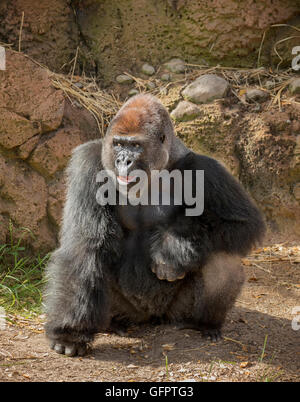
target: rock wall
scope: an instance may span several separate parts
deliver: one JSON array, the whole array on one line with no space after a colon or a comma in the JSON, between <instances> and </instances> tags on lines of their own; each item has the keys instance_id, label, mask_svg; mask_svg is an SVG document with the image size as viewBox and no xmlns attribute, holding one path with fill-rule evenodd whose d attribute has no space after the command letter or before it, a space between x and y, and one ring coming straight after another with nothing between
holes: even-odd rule
<instances>
[{"instance_id":1,"label":"rock wall","mask_svg":"<svg viewBox=\"0 0 300 402\"><path fill-rule=\"evenodd\" d=\"M107 85L111 83L117 75L125 71L135 73L142 63L147 61L156 66L173 57L180 57L189 63L254 67L258 60L258 52L265 32L265 38L261 51L260 63L271 63L275 66L281 61L277 52L283 56L281 66L290 66L292 57L291 48L297 44L298 28L300 27L299 12L299 0L240 0L71 0L53 0L46 2L34 0L12 0L0 2L0 41L11 44L14 50L18 50L20 43L21 49L36 60L48 66L50 70L68 72L72 69L76 57L76 71L96 74ZM272 27L272 25L288 23L297 29L286 26ZM275 51L274 46L278 43Z\"/></svg>"},{"instance_id":2,"label":"rock wall","mask_svg":"<svg viewBox=\"0 0 300 402\"><path fill-rule=\"evenodd\" d=\"M61 90L57 90L53 87L48 70L42 68L25 56L16 52L6 51L6 71L0 71L0 244L8 239L9 224L10 220L16 228L25 228L29 230L25 237L35 250L46 251L56 246L64 195L64 175L63 171L74 147L90 139L96 138L99 134L95 120L87 111L70 104ZM25 233L15 232L16 237Z\"/></svg>"},{"instance_id":3,"label":"rock wall","mask_svg":"<svg viewBox=\"0 0 300 402\"><path fill-rule=\"evenodd\" d=\"M79 43L79 31L75 20L74 13L70 5L70 1L62 0L41 1L37 0L13 0L11 1L0 1L0 41L13 46L14 50L19 50L19 44L22 50L36 60L44 64L52 70L59 71L69 71L71 67L70 63L76 54L76 49ZM22 14L23 16L23 25L22 22Z\"/></svg>"},{"instance_id":4,"label":"rock wall","mask_svg":"<svg viewBox=\"0 0 300 402\"><path fill-rule=\"evenodd\" d=\"M100 75L106 82L110 82L117 73L125 71L135 72L140 63L147 61L156 66L173 57L179 57L190 63L214 65L219 64L233 66L243 66L252 67L256 65L259 49L264 31L273 24L284 23L295 17L299 12L299 0L240 0L179 0L104 0L98 1L84 0L79 2L76 8L79 26L82 34L92 53ZM271 42L281 33L279 28L274 34L273 30L265 44L266 58L269 59L272 52ZM290 51L288 61L292 60Z\"/></svg>"}]
</instances>

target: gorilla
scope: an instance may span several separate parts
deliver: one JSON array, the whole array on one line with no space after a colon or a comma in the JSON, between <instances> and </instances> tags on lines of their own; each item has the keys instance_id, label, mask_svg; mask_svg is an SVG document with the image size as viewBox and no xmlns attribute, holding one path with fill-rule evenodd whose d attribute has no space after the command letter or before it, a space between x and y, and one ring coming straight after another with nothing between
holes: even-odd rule
<instances>
[{"instance_id":1,"label":"gorilla","mask_svg":"<svg viewBox=\"0 0 300 402\"><path fill-rule=\"evenodd\" d=\"M172 123L167 111L157 98L148 94L139 94L128 100L112 120L103 139L90 141L77 147L74 151L67 169L67 194L60 234L60 246L52 255L46 270L48 279L45 294L45 305L47 320L45 327L46 335L55 351L70 356L83 355L96 333L111 330L121 334L129 325L149 322L170 323L182 328L194 328L210 339L217 340L221 337L221 329L228 311L232 307L243 284L244 277L240 261L263 236L265 228L263 219L258 209L235 178L215 159L195 153L186 147L175 135ZM150 186L153 171L192 171L192 189L197 185L196 171L204 171L203 212L197 216L189 216L186 212L186 204L175 205L174 199L169 205L153 205L133 204L121 202L135 183L133 172L137 169L142 170L150 180L141 184L142 192ZM100 204L97 200L97 192L101 186L96 175L101 171L116 175L115 188L118 199L116 203Z\"/></svg>"}]
</instances>

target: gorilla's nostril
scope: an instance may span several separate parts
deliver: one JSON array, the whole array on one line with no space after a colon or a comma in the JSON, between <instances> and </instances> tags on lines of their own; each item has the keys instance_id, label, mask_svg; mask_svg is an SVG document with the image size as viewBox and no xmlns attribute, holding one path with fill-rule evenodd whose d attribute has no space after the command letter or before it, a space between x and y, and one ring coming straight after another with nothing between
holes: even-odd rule
<instances>
[{"instance_id":1,"label":"gorilla's nostril","mask_svg":"<svg viewBox=\"0 0 300 402\"><path fill-rule=\"evenodd\" d=\"M129 166L133 163L132 162L131 160L127 160L127 166Z\"/></svg>"}]
</instances>

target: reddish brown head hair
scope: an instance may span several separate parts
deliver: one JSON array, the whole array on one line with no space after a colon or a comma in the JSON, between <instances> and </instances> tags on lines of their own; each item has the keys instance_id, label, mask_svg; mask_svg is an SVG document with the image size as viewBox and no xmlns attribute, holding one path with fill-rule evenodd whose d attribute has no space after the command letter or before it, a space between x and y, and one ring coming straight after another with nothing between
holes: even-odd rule
<instances>
[{"instance_id":1,"label":"reddish brown head hair","mask_svg":"<svg viewBox=\"0 0 300 402\"><path fill-rule=\"evenodd\" d=\"M117 114L113 122L112 131L113 133L117 133L123 135L127 135L136 134L142 131L145 124L153 119L154 111L157 111L157 107L156 103L158 103L157 99L147 94L142 94L132 98L128 101L124 105Z\"/></svg>"}]
</instances>

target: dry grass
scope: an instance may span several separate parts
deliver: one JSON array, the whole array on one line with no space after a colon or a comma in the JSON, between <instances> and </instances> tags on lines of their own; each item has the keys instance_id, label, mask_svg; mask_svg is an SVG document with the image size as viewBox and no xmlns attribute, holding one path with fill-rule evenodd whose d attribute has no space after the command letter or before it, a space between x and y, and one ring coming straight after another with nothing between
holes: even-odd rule
<instances>
[{"instance_id":1,"label":"dry grass","mask_svg":"<svg viewBox=\"0 0 300 402\"><path fill-rule=\"evenodd\" d=\"M275 278L277 282L282 285L286 285L293 288L300 288L300 283L283 282L279 280L274 276L272 266L277 263L281 267L283 263L288 263L296 269L300 267L300 245L293 246L287 245L287 242L284 243L276 244L254 250L251 254L242 260L243 266L251 266L255 268L259 269L267 273L269 277Z\"/></svg>"},{"instance_id":2,"label":"dry grass","mask_svg":"<svg viewBox=\"0 0 300 402\"><path fill-rule=\"evenodd\" d=\"M281 244L276 244L262 248L254 250L247 259L250 261L271 262L288 261L292 264L296 263L300 263L300 246L287 246L286 243L279 243Z\"/></svg>"},{"instance_id":3,"label":"dry grass","mask_svg":"<svg viewBox=\"0 0 300 402\"><path fill-rule=\"evenodd\" d=\"M70 76L54 73L50 73L53 84L56 88L62 90L71 103L85 108L93 115L96 120L101 135L104 135L105 130L111 119L119 109L121 105L121 103L117 97L112 93L105 92L99 88L94 78L81 77L72 75Z\"/></svg>"}]
</instances>

